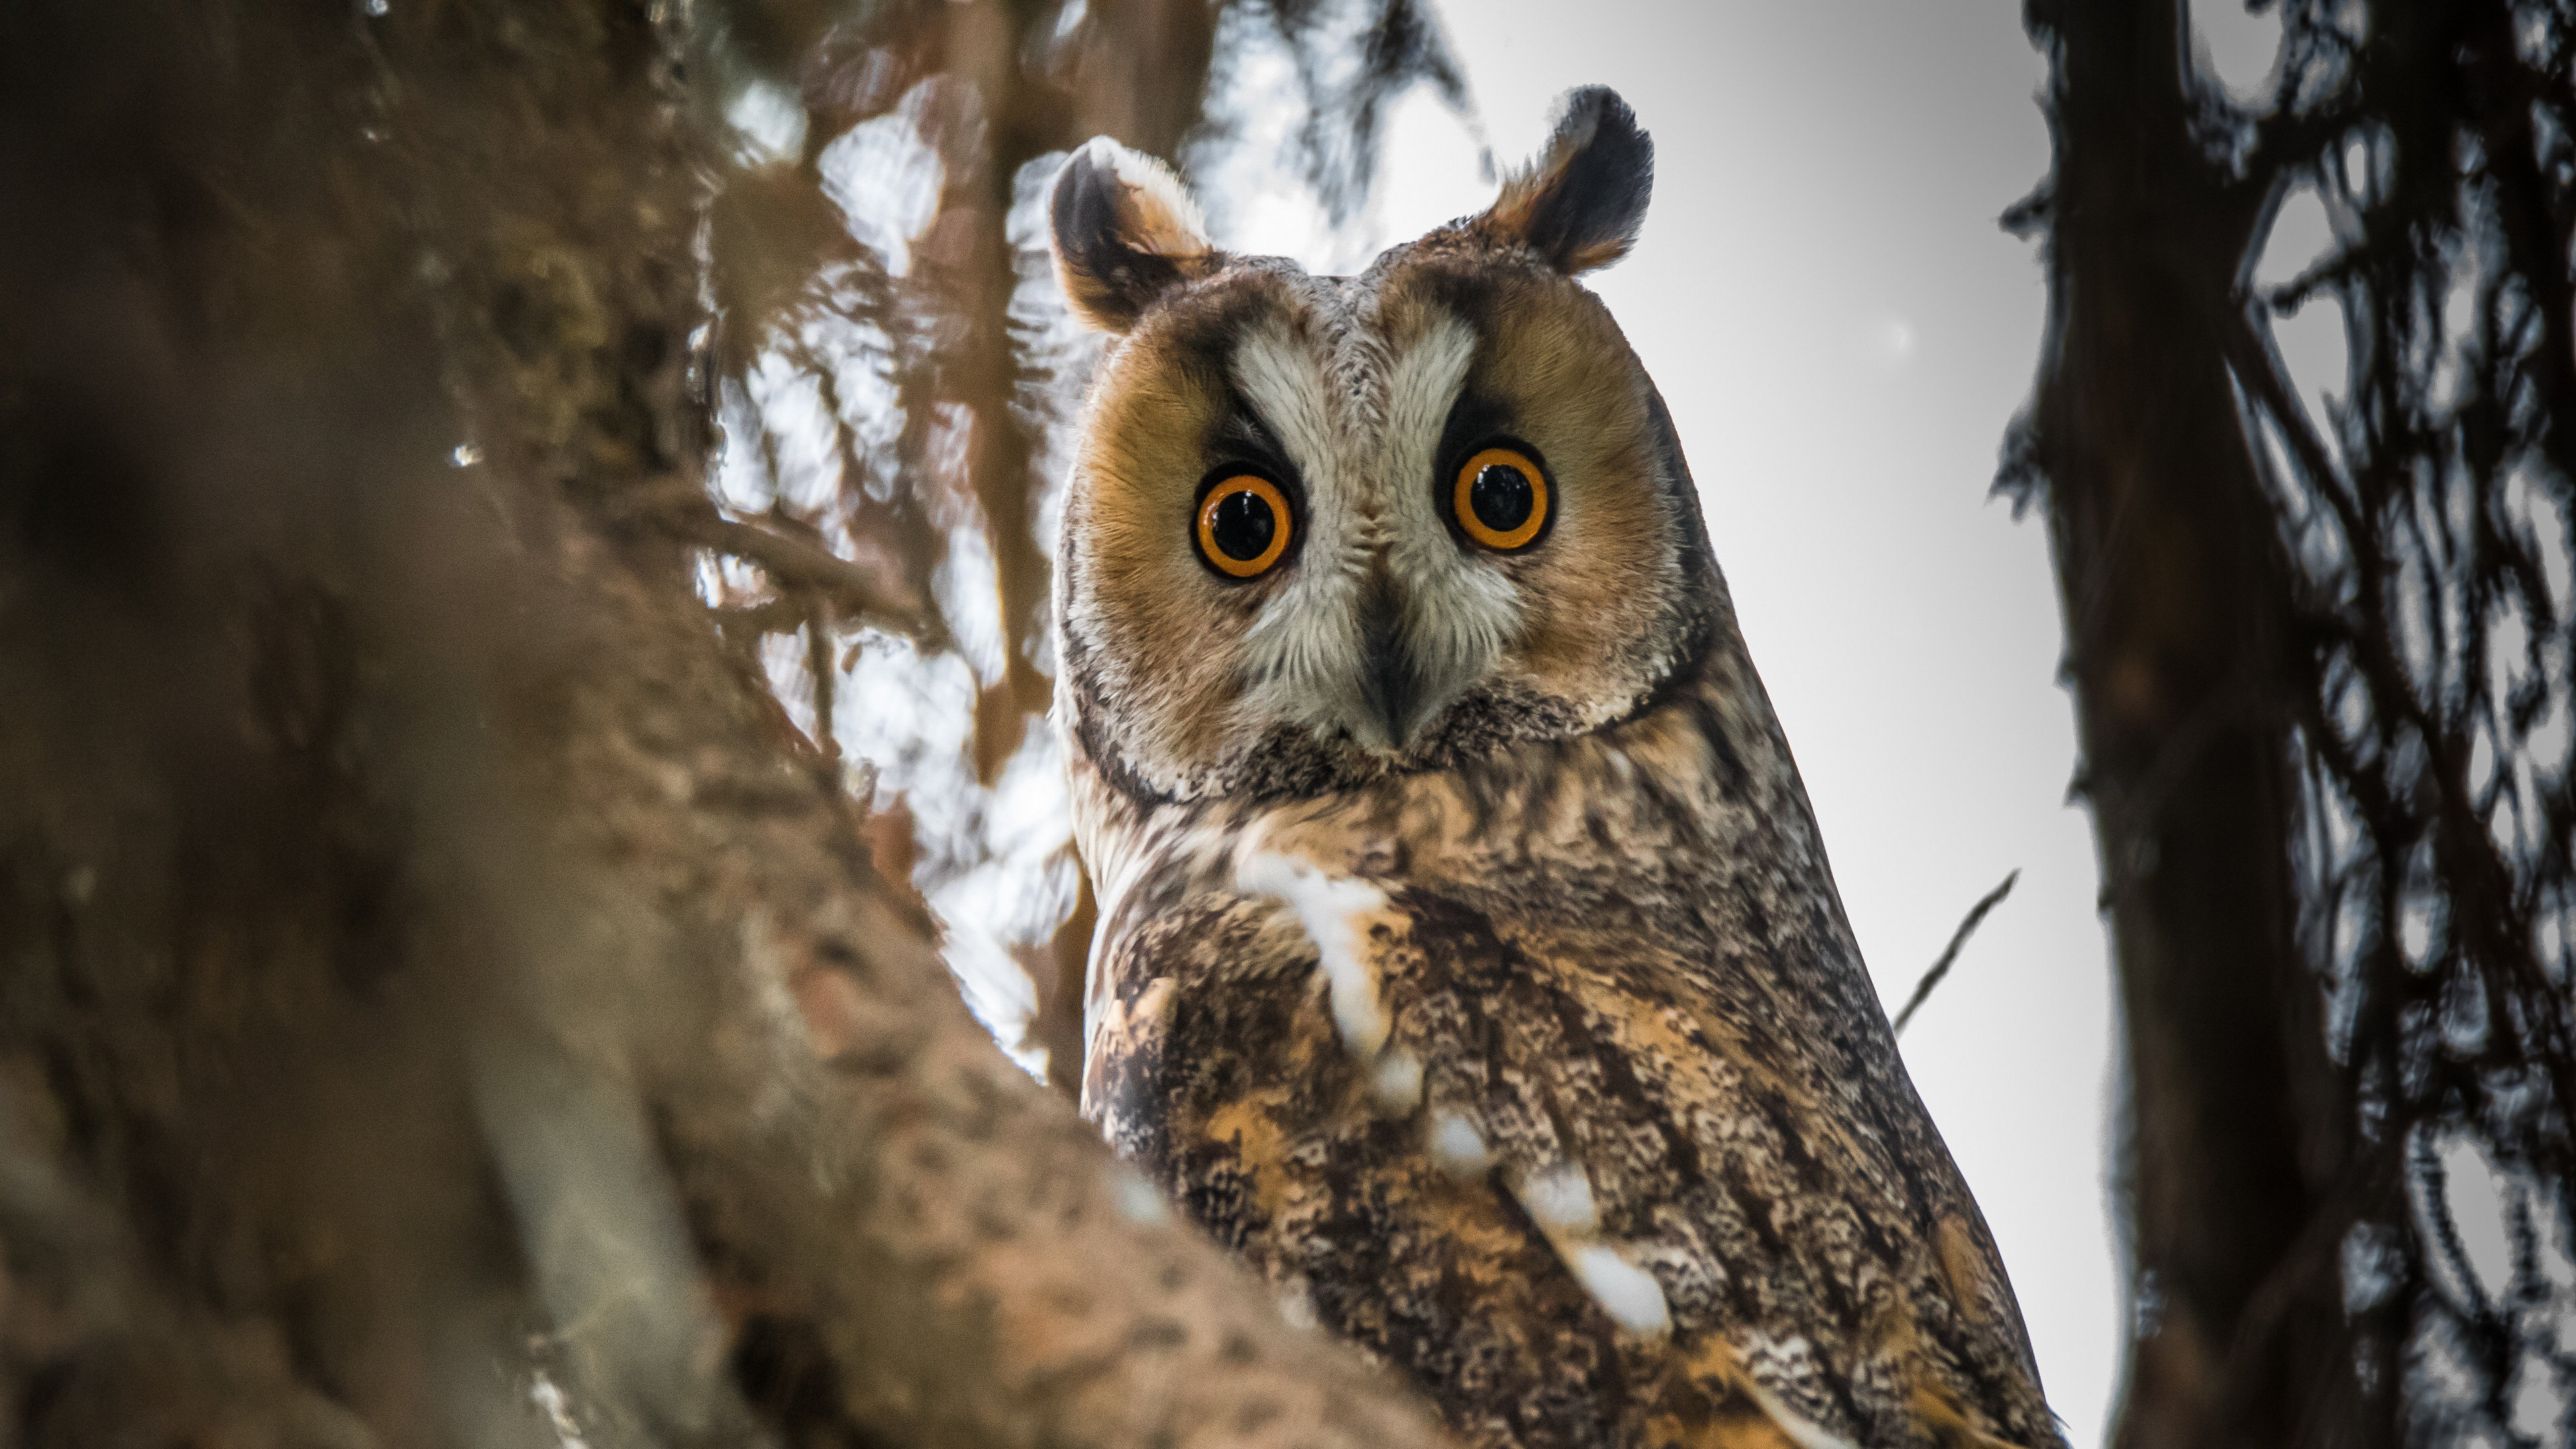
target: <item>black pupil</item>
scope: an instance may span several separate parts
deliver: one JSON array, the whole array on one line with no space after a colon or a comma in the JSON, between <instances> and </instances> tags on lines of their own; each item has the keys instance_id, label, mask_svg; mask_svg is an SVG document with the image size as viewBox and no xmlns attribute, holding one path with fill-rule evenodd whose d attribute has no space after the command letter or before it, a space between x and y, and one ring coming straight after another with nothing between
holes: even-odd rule
<instances>
[{"instance_id":1,"label":"black pupil","mask_svg":"<svg viewBox=\"0 0 2576 1449\"><path fill-rule=\"evenodd\" d=\"M1216 504L1211 535L1215 546L1230 559L1245 563L1258 558L1268 549L1279 524L1271 504L1258 494L1245 489L1221 498Z\"/></svg>"},{"instance_id":2,"label":"black pupil","mask_svg":"<svg viewBox=\"0 0 2576 1449\"><path fill-rule=\"evenodd\" d=\"M1480 470L1470 488L1470 506L1478 522L1495 533L1508 534L1520 528L1529 518L1535 505L1535 491L1529 478L1520 468L1496 462Z\"/></svg>"}]
</instances>

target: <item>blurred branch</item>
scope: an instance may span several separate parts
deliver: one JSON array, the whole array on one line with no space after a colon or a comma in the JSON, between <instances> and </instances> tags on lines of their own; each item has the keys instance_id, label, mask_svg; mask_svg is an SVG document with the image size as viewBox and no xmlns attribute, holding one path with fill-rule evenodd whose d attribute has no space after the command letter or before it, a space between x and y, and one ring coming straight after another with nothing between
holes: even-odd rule
<instances>
[{"instance_id":1,"label":"blurred branch","mask_svg":"<svg viewBox=\"0 0 2576 1449\"><path fill-rule=\"evenodd\" d=\"M641 530L692 543L758 564L779 588L829 602L838 618L912 639L929 649L945 645L946 627L933 604L890 569L860 564L833 553L815 529L776 507L752 522L726 518L693 479L671 475L628 484L603 498L592 510L604 526L621 531ZM805 622L810 606L790 619L789 629Z\"/></svg>"},{"instance_id":2,"label":"blurred branch","mask_svg":"<svg viewBox=\"0 0 2576 1449\"><path fill-rule=\"evenodd\" d=\"M694 148L661 7L463 0L367 15L259 0L223 8L63 2L11 10L0 59L0 533L0 863L0 1420L13 1444L555 1445L567 1423L594 1444L1435 1446L1428 1408L1333 1341L1288 1327L1273 1295L1190 1229L1053 1094L1004 1059L959 998L917 902L873 869L862 808L770 730L777 709L696 598L687 544L735 551L808 600L802 622L909 617L918 607L803 536L722 518L694 494L705 457L684 342L697 323ZM464 480L449 460L468 435L485 457Z\"/></svg>"},{"instance_id":3,"label":"blurred branch","mask_svg":"<svg viewBox=\"0 0 2576 1449\"><path fill-rule=\"evenodd\" d=\"M914 639L930 649L945 643L945 624L928 603L879 570L844 560L817 543L804 541L763 526L723 518L711 508L679 529L683 537L760 565L784 588L811 592L830 602L843 619Z\"/></svg>"}]
</instances>

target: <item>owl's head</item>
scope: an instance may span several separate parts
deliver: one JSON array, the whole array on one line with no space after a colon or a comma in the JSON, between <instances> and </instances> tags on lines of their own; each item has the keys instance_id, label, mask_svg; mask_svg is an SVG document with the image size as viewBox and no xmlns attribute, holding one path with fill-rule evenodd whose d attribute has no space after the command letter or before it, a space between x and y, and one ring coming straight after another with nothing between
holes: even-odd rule
<instances>
[{"instance_id":1,"label":"owl's head","mask_svg":"<svg viewBox=\"0 0 2576 1449\"><path fill-rule=\"evenodd\" d=\"M1659 395L1606 309L1576 277L1620 258L1635 240L1651 186L1651 143L1615 93L1595 88L1569 94L1548 148L1483 212L1385 252L1359 277L1312 277L1285 259L1228 255L1211 246L1192 199L1167 169L1102 139L1073 154L1052 193L1051 221L1059 278L1077 315L1116 336L1094 381L1073 465L1059 557L1060 706L1084 753L1124 791L1164 799L1315 794L1413 770L1453 768L1530 741L1590 732L1638 711L1700 655L1721 592L1691 483Z\"/></svg>"}]
</instances>

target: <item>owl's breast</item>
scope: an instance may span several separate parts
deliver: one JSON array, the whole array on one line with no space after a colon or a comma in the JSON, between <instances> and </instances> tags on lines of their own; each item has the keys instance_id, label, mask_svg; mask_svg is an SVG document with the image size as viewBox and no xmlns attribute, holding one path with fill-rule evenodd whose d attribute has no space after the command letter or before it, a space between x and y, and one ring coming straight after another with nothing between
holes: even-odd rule
<instances>
[{"instance_id":1,"label":"owl's breast","mask_svg":"<svg viewBox=\"0 0 2576 1449\"><path fill-rule=\"evenodd\" d=\"M1803 801L1766 796L1760 757L1723 760L1679 727L1570 748L1513 775L1417 777L1363 798L1193 812L1134 827L1095 956L1084 1110L1215 1233L1277 1281L1289 1302L1415 1375L1480 1442L1523 1445L1679 1443L1739 1419L1749 1436L1716 1441L1935 1443L1942 1423L2028 1445L2054 1442L1993 1244L1903 1074L1813 843Z\"/></svg>"}]
</instances>

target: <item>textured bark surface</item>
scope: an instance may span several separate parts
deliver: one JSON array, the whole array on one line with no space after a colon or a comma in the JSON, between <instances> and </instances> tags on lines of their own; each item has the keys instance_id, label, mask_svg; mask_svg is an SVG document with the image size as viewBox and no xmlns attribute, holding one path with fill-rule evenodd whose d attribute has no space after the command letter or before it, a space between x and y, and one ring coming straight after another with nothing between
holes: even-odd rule
<instances>
[{"instance_id":1,"label":"textured bark surface","mask_svg":"<svg viewBox=\"0 0 2576 1449\"><path fill-rule=\"evenodd\" d=\"M689 112L643 5L398 3L385 15L246 3L15 7L0 44L0 732L0 1443L549 1443L576 1429L592 1443L1434 1443L1430 1420L1391 1380L1280 1320L1268 1295L1175 1223L1054 1096L1006 1063L960 1003L915 907L871 872L857 814L691 596L683 538L705 525L686 338L697 318Z\"/></svg>"}]
</instances>

